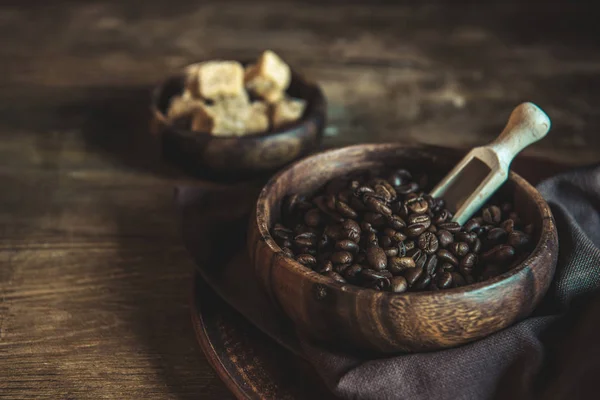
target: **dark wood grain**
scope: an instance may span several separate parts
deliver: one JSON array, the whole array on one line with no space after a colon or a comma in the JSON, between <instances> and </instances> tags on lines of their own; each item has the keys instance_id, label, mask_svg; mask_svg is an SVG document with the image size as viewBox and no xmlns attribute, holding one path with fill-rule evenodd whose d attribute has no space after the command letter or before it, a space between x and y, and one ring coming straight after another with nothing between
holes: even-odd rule
<instances>
[{"instance_id":1,"label":"dark wood grain","mask_svg":"<svg viewBox=\"0 0 600 400\"><path fill-rule=\"evenodd\" d=\"M155 149L144 140L148 135L150 92L155 85L193 61L218 57L252 58L269 47L321 84L329 102L325 146L368 141L425 142L463 148L488 141L498 133L512 107L525 99L537 102L551 117L554 127L548 137L526 153L576 166L599 161L599 135L600 52L595 43L598 31L595 15L579 5L546 1L542 7L503 2L474 6L449 1L416 6L351 2L235 2L223 8L223 1L53 1L4 1L0 7L0 311L0 395L9 398L226 398L230 396L199 350L190 326L187 294L194 267L183 247L172 213L172 185L189 179L157 161Z\"/></svg>"},{"instance_id":2,"label":"dark wood grain","mask_svg":"<svg viewBox=\"0 0 600 400\"><path fill-rule=\"evenodd\" d=\"M249 222L248 250L257 277L274 302L281 307L298 328L317 340L341 347L384 353L431 350L461 345L494 333L529 315L542 298L551 283L558 256L558 238L555 223L548 205L537 191L520 176L512 172L502 188L503 196L511 201L526 223L534 225L535 248L523 262L503 274L483 282L441 291L397 294L366 289L350 284L337 282L306 267L285 254L270 235L270 228L279 220L282 201L287 195L313 193L332 179L353 172L395 167L423 171L443 177L460 159L455 153L442 148L393 144L363 144L320 153L294 164L271 179L260 193L254 215Z\"/></svg>"}]
</instances>

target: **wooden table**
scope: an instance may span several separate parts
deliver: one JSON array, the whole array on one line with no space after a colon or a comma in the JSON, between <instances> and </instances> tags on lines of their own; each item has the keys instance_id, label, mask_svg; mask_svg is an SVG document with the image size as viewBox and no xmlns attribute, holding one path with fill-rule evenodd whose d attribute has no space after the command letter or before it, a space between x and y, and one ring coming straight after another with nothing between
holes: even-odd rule
<instances>
[{"instance_id":1,"label":"wooden table","mask_svg":"<svg viewBox=\"0 0 600 400\"><path fill-rule=\"evenodd\" d=\"M67 2L29 1L0 7L0 398L48 398L59 399L194 398L219 399L232 397L208 365L195 340L190 323L189 294L193 265L181 243L172 200L173 182L181 177L157 161L151 147L146 145L148 89L165 75L196 60L219 57L251 58L267 47L280 53L286 60L321 82L329 101L328 146L367 141L415 141L464 147L485 142L498 133L513 106L524 100L534 101L547 111L555 125L549 137L526 152L575 165L600 161L600 125L600 52L594 44L597 33L592 13L563 4L548 4L544 7L509 5L467 7L455 1L412 7L330 1L328 5L261 1L234 3L166 2Z\"/></svg>"}]
</instances>

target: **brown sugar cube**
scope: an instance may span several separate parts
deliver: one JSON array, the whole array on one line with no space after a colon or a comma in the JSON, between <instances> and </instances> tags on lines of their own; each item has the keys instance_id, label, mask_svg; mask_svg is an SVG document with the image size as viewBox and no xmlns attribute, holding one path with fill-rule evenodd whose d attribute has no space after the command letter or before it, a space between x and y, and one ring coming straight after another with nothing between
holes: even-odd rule
<instances>
[{"instance_id":1,"label":"brown sugar cube","mask_svg":"<svg viewBox=\"0 0 600 400\"><path fill-rule=\"evenodd\" d=\"M197 110L205 106L204 102L200 100L194 99L189 97L189 94L184 93L183 95L173 97L170 103L167 113L167 119L172 122L179 119L184 118L190 117Z\"/></svg>"},{"instance_id":2,"label":"brown sugar cube","mask_svg":"<svg viewBox=\"0 0 600 400\"><path fill-rule=\"evenodd\" d=\"M245 133L250 134L255 133L259 133L268 131L269 127L269 115L268 117L269 108L266 103L257 101L252 103L246 120L246 126Z\"/></svg>"},{"instance_id":3,"label":"brown sugar cube","mask_svg":"<svg viewBox=\"0 0 600 400\"><path fill-rule=\"evenodd\" d=\"M216 136L239 136L244 134L246 129L246 123L251 109L246 97L241 97L235 98L224 98L212 105L207 106L195 113L192 122L192 130L206 132L208 132Z\"/></svg>"},{"instance_id":4,"label":"brown sugar cube","mask_svg":"<svg viewBox=\"0 0 600 400\"><path fill-rule=\"evenodd\" d=\"M272 106L271 115L271 121L274 128L278 128L296 121L301 118L306 107L306 101L301 99L287 98Z\"/></svg>"},{"instance_id":5,"label":"brown sugar cube","mask_svg":"<svg viewBox=\"0 0 600 400\"><path fill-rule=\"evenodd\" d=\"M243 95L244 89L244 70L242 66L239 62L231 61L211 61L192 65L186 68L186 88L190 91L193 96L208 99L217 99L223 97L239 97Z\"/></svg>"},{"instance_id":6,"label":"brown sugar cube","mask_svg":"<svg viewBox=\"0 0 600 400\"><path fill-rule=\"evenodd\" d=\"M245 73L245 82L246 88L254 94L271 103L279 101L290 84L291 76L290 68L278 55L271 51L267 50L261 55L256 63L247 67Z\"/></svg>"}]
</instances>

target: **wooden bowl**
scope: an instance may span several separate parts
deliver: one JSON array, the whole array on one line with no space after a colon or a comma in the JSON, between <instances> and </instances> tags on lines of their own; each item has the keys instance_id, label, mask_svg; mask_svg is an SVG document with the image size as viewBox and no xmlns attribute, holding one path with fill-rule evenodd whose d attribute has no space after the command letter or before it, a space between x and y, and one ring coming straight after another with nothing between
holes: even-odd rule
<instances>
[{"instance_id":1,"label":"wooden bowl","mask_svg":"<svg viewBox=\"0 0 600 400\"><path fill-rule=\"evenodd\" d=\"M326 103L324 95L318 85L309 81L293 70L291 84L287 91L290 96L306 100L307 106L302 118L294 124L272 131L244 136L214 136L207 132L199 132L178 128L166 120L166 112L172 97L182 93L185 79L183 74L171 77L155 89L152 96L153 132L159 139L162 155L166 161L179 167L192 176L233 180L244 179L270 173L314 150L320 144L326 120Z\"/></svg>"},{"instance_id":2,"label":"wooden bowl","mask_svg":"<svg viewBox=\"0 0 600 400\"><path fill-rule=\"evenodd\" d=\"M270 235L269 228L280 218L280 204L285 195L296 193L311 193L333 178L352 171L381 167L404 167L414 171L423 171L441 178L458 160L455 152L432 146L406 146L399 144L370 144L353 146L314 155L298 162L273 177L261 191L254 214L250 221L248 239L249 252L256 275L273 302L281 307L300 331L314 339L349 349L386 353L426 351L456 346L484 337L502 329L529 315L540 301L550 285L557 261L558 239L554 220L549 207L537 190L517 174L511 173L507 182L501 189L501 194L514 202L516 210L526 223L533 223L536 247L525 261L513 269L493 279L463 287L433 292L409 292L401 294L388 293L335 282L311 270L285 255Z\"/></svg>"}]
</instances>

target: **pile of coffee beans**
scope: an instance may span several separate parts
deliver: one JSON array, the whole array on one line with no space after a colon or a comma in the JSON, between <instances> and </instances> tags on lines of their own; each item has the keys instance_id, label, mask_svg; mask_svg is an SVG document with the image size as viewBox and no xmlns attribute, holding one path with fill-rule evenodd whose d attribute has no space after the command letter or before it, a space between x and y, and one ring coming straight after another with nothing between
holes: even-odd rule
<instances>
[{"instance_id":1,"label":"pile of coffee beans","mask_svg":"<svg viewBox=\"0 0 600 400\"><path fill-rule=\"evenodd\" d=\"M515 266L525 258L531 249L532 225L524 226L510 203L485 206L478 215L462 226L452 220L453 214L446 209L444 200L433 198L425 193L428 175L422 174L414 178L408 170L400 169L387 174L369 172L333 179L314 195L308 197L298 194L286 197L282 205L281 222L274 225L271 231L272 236L286 254L305 266L338 282L346 282L368 288L399 293L409 291L438 290L462 286L485 280L500 274Z\"/></svg>"}]
</instances>

